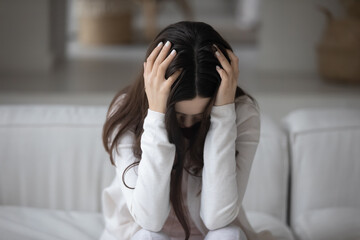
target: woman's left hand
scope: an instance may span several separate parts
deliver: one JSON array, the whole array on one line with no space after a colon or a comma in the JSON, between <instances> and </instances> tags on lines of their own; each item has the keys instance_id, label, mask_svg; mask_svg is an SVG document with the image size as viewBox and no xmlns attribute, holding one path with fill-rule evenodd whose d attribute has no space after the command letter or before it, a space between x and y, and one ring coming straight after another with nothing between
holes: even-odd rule
<instances>
[{"instance_id":1,"label":"woman's left hand","mask_svg":"<svg viewBox=\"0 0 360 240\"><path fill-rule=\"evenodd\" d=\"M239 60L238 58L231 50L227 49L226 50L231 60L231 65L219 48L215 44L216 50L215 55L221 64L222 68L218 66L216 68L221 78L221 83L219 87L214 105L217 106L225 105L234 102L237 85L237 81L239 76L239 68L238 64Z\"/></svg>"}]
</instances>

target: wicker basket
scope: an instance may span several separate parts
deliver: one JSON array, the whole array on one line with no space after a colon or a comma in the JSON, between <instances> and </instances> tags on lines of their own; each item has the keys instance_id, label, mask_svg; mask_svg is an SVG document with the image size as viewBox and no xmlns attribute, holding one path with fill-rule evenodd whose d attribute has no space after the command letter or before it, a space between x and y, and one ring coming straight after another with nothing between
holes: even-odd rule
<instances>
[{"instance_id":1,"label":"wicker basket","mask_svg":"<svg viewBox=\"0 0 360 240\"><path fill-rule=\"evenodd\" d=\"M132 42L132 0L78 0L79 8L80 11L78 41L85 45L109 45L129 43Z\"/></svg>"},{"instance_id":2,"label":"wicker basket","mask_svg":"<svg viewBox=\"0 0 360 240\"><path fill-rule=\"evenodd\" d=\"M333 82L354 83L360 83L360 47L356 48L337 47L331 46L319 45L317 49L318 59L318 69L320 73L325 81Z\"/></svg>"},{"instance_id":3,"label":"wicker basket","mask_svg":"<svg viewBox=\"0 0 360 240\"><path fill-rule=\"evenodd\" d=\"M345 10L348 17L355 18L356 18L360 19L360 0L340 0L340 1L344 7Z\"/></svg>"},{"instance_id":4,"label":"wicker basket","mask_svg":"<svg viewBox=\"0 0 360 240\"><path fill-rule=\"evenodd\" d=\"M331 13L325 9L321 9L326 15L328 19L326 28L320 42L317 46L317 59L318 71L325 81L349 83L360 83L360 19L352 18L334 19Z\"/></svg>"}]
</instances>

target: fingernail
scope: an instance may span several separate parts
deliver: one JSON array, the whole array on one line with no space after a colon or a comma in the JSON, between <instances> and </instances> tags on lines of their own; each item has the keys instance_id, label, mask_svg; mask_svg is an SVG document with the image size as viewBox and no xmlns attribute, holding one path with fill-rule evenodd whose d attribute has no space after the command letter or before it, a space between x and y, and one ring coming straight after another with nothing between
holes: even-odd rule
<instances>
[{"instance_id":1,"label":"fingernail","mask_svg":"<svg viewBox=\"0 0 360 240\"><path fill-rule=\"evenodd\" d=\"M163 43L164 42L160 42L157 46L158 47L160 47Z\"/></svg>"},{"instance_id":2,"label":"fingernail","mask_svg":"<svg viewBox=\"0 0 360 240\"><path fill-rule=\"evenodd\" d=\"M215 52L216 56L220 56L220 53L217 51Z\"/></svg>"},{"instance_id":3,"label":"fingernail","mask_svg":"<svg viewBox=\"0 0 360 240\"><path fill-rule=\"evenodd\" d=\"M220 68L217 64L216 66L216 69L219 70L220 70Z\"/></svg>"},{"instance_id":4,"label":"fingernail","mask_svg":"<svg viewBox=\"0 0 360 240\"><path fill-rule=\"evenodd\" d=\"M211 48L214 54L217 50L217 47L216 49L215 44L213 44Z\"/></svg>"},{"instance_id":5,"label":"fingernail","mask_svg":"<svg viewBox=\"0 0 360 240\"><path fill-rule=\"evenodd\" d=\"M170 44L170 41L167 41L165 45L167 48Z\"/></svg>"},{"instance_id":6,"label":"fingernail","mask_svg":"<svg viewBox=\"0 0 360 240\"><path fill-rule=\"evenodd\" d=\"M174 49L171 51L171 55L175 55L176 54L176 50Z\"/></svg>"}]
</instances>

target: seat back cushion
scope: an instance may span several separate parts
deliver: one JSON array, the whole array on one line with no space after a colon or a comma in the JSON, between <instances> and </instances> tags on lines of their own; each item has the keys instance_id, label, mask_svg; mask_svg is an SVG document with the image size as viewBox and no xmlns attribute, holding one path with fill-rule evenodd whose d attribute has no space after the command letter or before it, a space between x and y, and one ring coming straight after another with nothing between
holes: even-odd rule
<instances>
[{"instance_id":1,"label":"seat back cushion","mask_svg":"<svg viewBox=\"0 0 360 240\"><path fill-rule=\"evenodd\" d=\"M260 211L268 214L283 222L286 222L286 218L288 191L288 185L289 161L287 147L287 139L286 134L280 124L275 122L265 113L261 113L261 125L260 138L258 146L251 169L248 183L243 202L245 210L250 211Z\"/></svg>"},{"instance_id":2,"label":"seat back cushion","mask_svg":"<svg viewBox=\"0 0 360 240\"><path fill-rule=\"evenodd\" d=\"M289 139L291 147L291 173L292 177L291 182L291 225L295 227L310 216L315 216L320 210L324 212L338 212L342 209L353 209L357 212L360 208L360 109L342 109L332 108L322 109L312 108L310 109L300 109L293 112L288 115L283 119L283 123L289 132Z\"/></svg>"},{"instance_id":3,"label":"seat back cushion","mask_svg":"<svg viewBox=\"0 0 360 240\"><path fill-rule=\"evenodd\" d=\"M0 205L15 205L70 210L101 211L101 190L110 184L115 174L115 169L110 163L108 155L105 151L102 143L101 134L107 110L107 106L53 105L1 105L0 110ZM243 203L246 210L264 212L280 220L285 222L286 213L288 162L286 135L268 116L261 114L261 132L259 145L255 155Z\"/></svg>"},{"instance_id":4,"label":"seat back cushion","mask_svg":"<svg viewBox=\"0 0 360 240\"><path fill-rule=\"evenodd\" d=\"M101 212L101 192L104 187L109 185L114 176L115 171L102 144L101 133L107 110L106 106L31 105L30 105L1 105L0 110L0 205L16 205L57 209Z\"/></svg>"}]
</instances>

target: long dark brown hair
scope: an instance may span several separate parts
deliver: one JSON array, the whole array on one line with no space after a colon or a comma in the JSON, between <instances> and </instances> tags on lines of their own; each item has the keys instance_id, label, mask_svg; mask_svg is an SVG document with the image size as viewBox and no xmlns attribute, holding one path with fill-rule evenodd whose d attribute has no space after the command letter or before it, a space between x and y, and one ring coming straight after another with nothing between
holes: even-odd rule
<instances>
[{"instance_id":1,"label":"long dark brown hair","mask_svg":"<svg viewBox=\"0 0 360 240\"><path fill-rule=\"evenodd\" d=\"M171 41L172 45L170 51L176 48L177 54L164 74L166 79L182 67L183 71L172 86L168 99L165 117L165 123L169 142L175 144L176 150L173 169L171 173L170 200L175 213L186 234L186 240L190 235L188 213L185 209L182 194L182 181L183 169L194 176L199 176L203 167L203 151L205 138L210 125L210 114L221 79L216 69L216 65L222 66L214 55L215 50L212 45L216 44L230 63L230 59L225 49L233 50L230 45L208 24L201 22L183 21L169 25L157 35L148 48L144 62L159 42ZM143 131L143 124L148 108L148 103L144 87L143 70L137 78L134 83L119 91L112 100L108 109L106 121L103 127L103 144L110 157L111 164L115 166L113 155L113 149L117 150L116 146L119 139L125 132L130 131L134 133L133 153L138 160L127 167L122 176L124 184L129 188L124 181L124 175L129 169L140 163L142 152L140 146L140 142ZM180 101L193 99L197 96L211 99L204 111L202 120L197 125L196 133L191 136L189 140L190 144L186 145L176 117L175 104ZM257 104L255 99L239 87L237 87L236 97L246 95Z\"/></svg>"}]
</instances>

